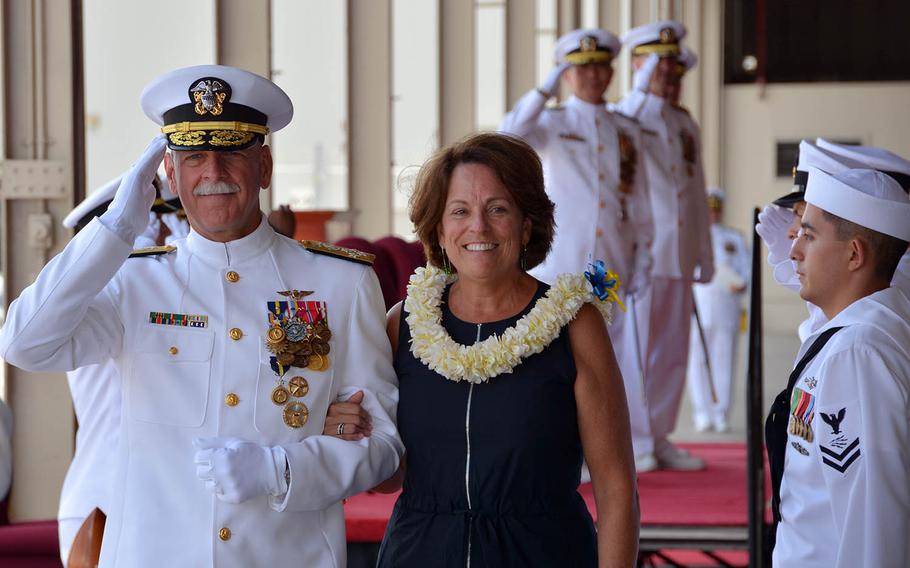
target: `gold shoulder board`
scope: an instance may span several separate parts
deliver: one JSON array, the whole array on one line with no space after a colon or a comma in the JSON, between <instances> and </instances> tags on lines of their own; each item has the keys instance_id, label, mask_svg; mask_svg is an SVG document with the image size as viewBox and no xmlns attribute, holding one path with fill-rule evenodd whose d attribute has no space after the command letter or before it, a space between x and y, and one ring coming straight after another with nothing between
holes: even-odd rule
<instances>
[{"instance_id":1,"label":"gold shoulder board","mask_svg":"<svg viewBox=\"0 0 910 568\"><path fill-rule=\"evenodd\" d=\"M375 259L375 255L357 250L343 247L323 242L311 240L300 240L300 244L309 251L315 253L351 261L367 265L372 265Z\"/></svg>"},{"instance_id":2,"label":"gold shoulder board","mask_svg":"<svg viewBox=\"0 0 910 568\"><path fill-rule=\"evenodd\" d=\"M156 256L173 252L177 250L176 246L167 245L165 246L160 246L136 249L135 248L129 256L129 258L134 258L152 256Z\"/></svg>"}]
</instances>

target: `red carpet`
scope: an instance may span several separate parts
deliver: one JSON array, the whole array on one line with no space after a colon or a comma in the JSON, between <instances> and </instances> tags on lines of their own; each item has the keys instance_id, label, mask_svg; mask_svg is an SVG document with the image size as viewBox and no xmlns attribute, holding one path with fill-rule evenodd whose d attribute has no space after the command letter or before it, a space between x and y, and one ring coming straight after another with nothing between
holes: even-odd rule
<instances>
[{"instance_id":1,"label":"red carpet","mask_svg":"<svg viewBox=\"0 0 910 568\"><path fill-rule=\"evenodd\" d=\"M660 471L641 474L639 478L639 488L642 525L703 526L747 526L746 475L746 448L744 443L715 443L711 444L683 444L691 453L704 459L707 465L705 470L696 472ZM365 494L347 500L345 507L349 542L377 542L381 540L397 495ZM579 489L593 515L595 511L591 485L585 483Z\"/></svg>"}]
</instances>

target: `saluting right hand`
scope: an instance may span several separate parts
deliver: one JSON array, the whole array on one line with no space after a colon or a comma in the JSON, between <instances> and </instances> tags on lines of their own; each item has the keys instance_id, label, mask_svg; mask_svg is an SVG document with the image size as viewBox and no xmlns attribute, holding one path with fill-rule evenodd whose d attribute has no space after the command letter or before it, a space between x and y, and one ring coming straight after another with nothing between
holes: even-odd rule
<instances>
[{"instance_id":1,"label":"saluting right hand","mask_svg":"<svg viewBox=\"0 0 910 568\"><path fill-rule=\"evenodd\" d=\"M123 177L118 189L107 211L100 217L100 221L124 240L132 245L138 236L143 233L149 222L149 212L155 199L155 191L152 181L157 175L157 170L162 161L166 148L166 137L160 133L148 145L139 159Z\"/></svg>"},{"instance_id":2,"label":"saluting right hand","mask_svg":"<svg viewBox=\"0 0 910 568\"><path fill-rule=\"evenodd\" d=\"M558 65L551 70L538 89L542 94L548 98L555 96L558 90L562 74L572 65L569 63L563 63Z\"/></svg>"},{"instance_id":3,"label":"saluting right hand","mask_svg":"<svg viewBox=\"0 0 910 568\"><path fill-rule=\"evenodd\" d=\"M652 75L660 60L659 55L652 53L648 57L643 65L633 73L633 89L641 92L648 93L650 82Z\"/></svg>"},{"instance_id":4,"label":"saluting right hand","mask_svg":"<svg viewBox=\"0 0 910 568\"><path fill-rule=\"evenodd\" d=\"M792 223L795 216L791 211L776 206L772 204L765 207L758 217L759 222L756 226L756 231L765 243L769 250L768 260L770 264L776 265L789 260L789 255L792 243L787 234L788 229Z\"/></svg>"}]
</instances>

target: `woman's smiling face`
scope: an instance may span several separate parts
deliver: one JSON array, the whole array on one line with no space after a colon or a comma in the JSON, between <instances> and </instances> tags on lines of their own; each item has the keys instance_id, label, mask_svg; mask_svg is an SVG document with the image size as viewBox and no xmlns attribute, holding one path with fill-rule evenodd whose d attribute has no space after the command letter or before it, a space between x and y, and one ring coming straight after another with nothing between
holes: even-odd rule
<instances>
[{"instance_id":1,"label":"woman's smiling face","mask_svg":"<svg viewBox=\"0 0 910 568\"><path fill-rule=\"evenodd\" d=\"M491 281L515 277L520 271L520 255L530 236L530 223L519 209L509 192L492 169L484 165L473 163L462 163L455 167L450 179L445 207L439 231L439 240L449 261L458 271L460 279Z\"/></svg>"}]
</instances>

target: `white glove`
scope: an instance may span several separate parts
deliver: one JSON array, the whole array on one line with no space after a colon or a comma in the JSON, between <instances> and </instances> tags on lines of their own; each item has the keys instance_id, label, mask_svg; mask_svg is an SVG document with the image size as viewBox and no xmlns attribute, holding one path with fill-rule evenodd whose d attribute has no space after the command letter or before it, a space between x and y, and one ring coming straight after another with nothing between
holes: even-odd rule
<instances>
[{"instance_id":1,"label":"white glove","mask_svg":"<svg viewBox=\"0 0 910 568\"><path fill-rule=\"evenodd\" d=\"M552 69L542 83L538 88L538 91L548 98L555 96L559 87L561 76L571 65L570 63L562 63Z\"/></svg>"},{"instance_id":2,"label":"white glove","mask_svg":"<svg viewBox=\"0 0 910 568\"><path fill-rule=\"evenodd\" d=\"M241 503L255 497L266 496L279 496L287 493L288 488L285 478L285 471L287 467L286 452L280 447L268 447L239 439L215 437L216 438L196 438L193 443L197 450L195 457L198 478L205 482L205 486L221 500L230 503Z\"/></svg>"},{"instance_id":3,"label":"white glove","mask_svg":"<svg viewBox=\"0 0 910 568\"><path fill-rule=\"evenodd\" d=\"M797 291L799 291L800 285L798 276L795 270L795 263L788 259L775 264L773 267L772 275L774 280L786 288Z\"/></svg>"},{"instance_id":4,"label":"white glove","mask_svg":"<svg viewBox=\"0 0 910 568\"><path fill-rule=\"evenodd\" d=\"M756 231L769 249L768 263L775 266L784 261L790 261L789 254L792 242L787 236L787 232L795 217L794 213L789 210L778 207L772 204L765 207L759 215L759 222L756 226Z\"/></svg>"},{"instance_id":5,"label":"white glove","mask_svg":"<svg viewBox=\"0 0 910 568\"><path fill-rule=\"evenodd\" d=\"M648 247L639 246L639 250L636 254L634 261L633 275L626 288L629 293L637 296L644 292L650 284L653 265L653 258Z\"/></svg>"},{"instance_id":6,"label":"white glove","mask_svg":"<svg viewBox=\"0 0 910 568\"><path fill-rule=\"evenodd\" d=\"M132 245L139 235L143 233L149 223L149 212L155 199L155 191L152 181L157 175L157 170L162 161L166 148L166 137L160 133L149 144L139 159L124 176L107 211L99 218L102 223L126 242Z\"/></svg>"},{"instance_id":7,"label":"white glove","mask_svg":"<svg viewBox=\"0 0 910 568\"><path fill-rule=\"evenodd\" d=\"M157 246L157 239L161 229L158 215L150 211L149 212L148 225L141 235L139 235L132 245L134 249L153 247Z\"/></svg>"},{"instance_id":8,"label":"white glove","mask_svg":"<svg viewBox=\"0 0 910 568\"><path fill-rule=\"evenodd\" d=\"M633 73L633 90L635 90L646 93L649 91L649 86L652 75L660 60L659 56L653 52L648 57L643 65Z\"/></svg>"}]
</instances>

